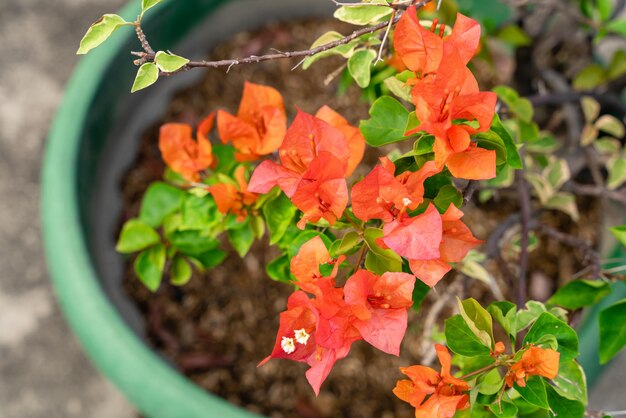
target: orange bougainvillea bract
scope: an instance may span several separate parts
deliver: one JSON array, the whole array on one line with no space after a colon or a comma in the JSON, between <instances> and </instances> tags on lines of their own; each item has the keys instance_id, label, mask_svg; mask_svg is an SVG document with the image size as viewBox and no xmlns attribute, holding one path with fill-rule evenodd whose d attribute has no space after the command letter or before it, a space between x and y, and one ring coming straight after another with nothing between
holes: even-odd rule
<instances>
[{"instance_id":1,"label":"orange bougainvillea bract","mask_svg":"<svg viewBox=\"0 0 626 418\"><path fill-rule=\"evenodd\" d=\"M447 166L454 177L475 180L487 179L495 177L496 162L495 151L476 147L476 143L471 143L470 135L488 130L495 112L496 96L493 92L480 92L476 80L466 65L476 52L480 41L480 27L477 22L459 14L450 36L443 36L444 28L440 27L439 34L434 33L438 23L434 23L431 31L424 28L417 19L415 9L410 7L403 15L396 29L394 46L399 57L416 76L407 82L413 86L411 94L420 125L406 133L410 134L423 131L435 136L434 150L437 167Z\"/></svg>"},{"instance_id":2,"label":"orange bougainvillea bract","mask_svg":"<svg viewBox=\"0 0 626 418\"><path fill-rule=\"evenodd\" d=\"M560 353L552 349L545 349L537 346L531 345L523 354L521 359L511 366L506 376L506 384L511 388L515 382L519 387L525 387L528 378L534 376L541 376L549 379L553 379L558 375Z\"/></svg>"},{"instance_id":3,"label":"orange bougainvillea bract","mask_svg":"<svg viewBox=\"0 0 626 418\"><path fill-rule=\"evenodd\" d=\"M465 393L470 389L466 381L451 376L451 357L446 347L436 344L435 348L441 365L441 373L437 372L431 368L420 365L401 368L401 372L411 379L399 380L393 391L396 396L416 408L415 414L416 418L452 418L457 411L469 407L469 396Z\"/></svg>"},{"instance_id":4,"label":"orange bougainvillea bract","mask_svg":"<svg viewBox=\"0 0 626 418\"><path fill-rule=\"evenodd\" d=\"M212 146L207 136L212 129L216 113L212 113L200 123L197 130L197 141L192 140L192 130L190 126L186 124L176 123L169 123L164 125L160 128L159 139L159 147L164 161L173 171L179 174L188 181L198 181L200 178L200 172L208 168L213 162Z\"/></svg>"},{"instance_id":5,"label":"orange bougainvillea bract","mask_svg":"<svg viewBox=\"0 0 626 418\"><path fill-rule=\"evenodd\" d=\"M247 208L255 203L258 197L257 193L252 193L247 190L247 183L245 177L245 166L239 166L234 173L234 177L237 182L237 186L230 183L220 183L210 186L209 189L214 198L219 211L224 214L235 214L240 222L247 216L248 212Z\"/></svg>"},{"instance_id":6,"label":"orange bougainvillea bract","mask_svg":"<svg viewBox=\"0 0 626 418\"><path fill-rule=\"evenodd\" d=\"M232 115L225 111L219 110L217 116L218 120L217 124L220 138L224 143L232 143L236 150L235 156L238 161L250 161L255 160L264 155L270 154L278 149L282 142L286 131L286 116L282 97L278 91L271 87L246 82L237 116Z\"/></svg>"}]
</instances>

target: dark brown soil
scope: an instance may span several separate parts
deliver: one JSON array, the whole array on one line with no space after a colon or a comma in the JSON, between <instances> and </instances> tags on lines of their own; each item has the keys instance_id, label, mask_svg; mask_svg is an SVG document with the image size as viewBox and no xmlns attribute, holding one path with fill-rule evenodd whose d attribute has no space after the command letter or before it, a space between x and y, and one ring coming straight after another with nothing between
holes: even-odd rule
<instances>
[{"instance_id":1,"label":"dark brown soil","mask_svg":"<svg viewBox=\"0 0 626 418\"><path fill-rule=\"evenodd\" d=\"M379 352L363 342L355 343L349 357L338 362L323 386L319 397L315 397L305 378L306 365L288 361L274 360L257 369L256 364L271 352L278 327L279 313L285 309L286 299L293 290L290 286L272 281L265 275L264 264L272 258L264 241L255 245L243 261L233 251L222 265L204 274L195 273L190 283L181 288L171 287L165 279L160 291L153 295L136 279L129 259L125 282L126 290L145 314L147 331L152 344L197 384L237 405L271 417L413 417L412 409L393 395L391 391L400 375L397 367L420 363L422 359L423 329L430 307L453 281L450 277L425 302L425 308L420 313L412 312L400 359ZM293 116L296 106L312 114L323 104L329 104L354 124L367 115L368 105L359 99L359 90L353 87L342 97L336 95L337 79L324 88L324 79L342 64L342 60L326 59L306 71L290 71L296 61L280 60L247 67L233 67L227 76L223 70L209 70L201 83L176 95L161 122L177 121L193 124L211 111L222 107L235 113L245 80L273 86L283 93L288 111ZM346 32L351 29L326 22L315 21L279 25L258 33L237 35L231 42L219 45L210 56L215 59L262 53L272 47L283 50L307 47L319 34L331 29ZM136 216L142 195L149 184L161 178L163 167L157 145L159 124L146 131L135 166L130 170L121 185L126 203L124 218ZM570 250L548 242L542 254L531 254L531 267L532 287L539 287L537 298L545 298L556 286L560 271L580 269L580 264ZM504 200L468 212L467 219L477 237L484 238L507 215L518 210L514 199ZM463 280L455 294L464 293L487 302L494 299L486 286L478 281ZM550 223L574 232L575 226L564 215L550 215ZM582 211L583 225L598 225L592 205Z\"/></svg>"}]
</instances>

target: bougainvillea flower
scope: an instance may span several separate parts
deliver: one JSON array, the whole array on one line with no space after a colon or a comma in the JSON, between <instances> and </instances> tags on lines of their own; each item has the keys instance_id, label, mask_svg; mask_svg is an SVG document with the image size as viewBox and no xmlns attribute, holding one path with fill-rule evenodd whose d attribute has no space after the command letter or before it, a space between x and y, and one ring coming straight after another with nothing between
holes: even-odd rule
<instances>
[{"instance_id":1,"label":"bougainvillea flower","mask_svg":"<svg viewBox=\"0 0 626 418\"><path fill-rule=\"evenodd\" d=\"M479 148L471 142L470 135L488 130L494 115L497 98L493 92L480 92L477 84L471 72L462 61L457 50L445 44L444 49L444 59L434 75L423 80L418 80L412 90L412 96L416 109L416 116L421 122L419 126L407 133L407 135L425 131L435 136L434 150L436 166L441 167L446 163L454 177L477 180L495 177L496 159L495 151ZM461 122L466 120L472 123Z\"/></svg>"},{"instance_id":2,"label":"bougainvillea flower","mask_svg":"<svg viewBox=\"0 0 626 418\"><path fill-rule=\"evenodd\" d=\"M159 146L164 162L175 172L179 174L188 181L199 181L200 177L199 173L209 167L213 162L212 146L207 136L213 127L215 115L216 114L212 113L199 124L197 131L197 141L192 140L192 130L190 126L186 124L176 123L169 123L161 126L159 136Z\"/></svg>"},{"instance_id":3,"label":"bougainvillea flower","mask_svg":"<svg viewBox=\"0 0 626 418\"><path fill-rule=\"evenodd\" d=\"M387 272L380 276L365 270L359 270L348 279L344 287L345 301L357 318L353 323L365 341L384 352L395 355L399 355L400 345L406 331L408 315L407 310L413 305L412 294L416 278L411 274Z\"/></svg>"},{"instance_id":4,"label":"bougainvillea flower","mask_svg":"<svg viewBox=\"0 0 626 418\"><path fill-rule=\"evenodd\" d=\"M258 365L260 366L273 358L282 358L306 363L311 367L306 373L307 379L317 395L323 382L330 372L335 362L348 354L352 343L361 338L355 327L351 327L348 319L340 316L329 319L323 318L315 305L315 300L310 299L303 291L296 291L289 297L287 311L280 314L280 324L274 348L271 354Z\"/></svg>"},{"instance_id":5,"label":"bougainvillea flower","mask_svg":"<svg viewBox=\"0 0 626 418\"><path fill-rule=\"evenodd\" d=\"M238 186L228 183L220 183L210 186L209 190L213 197L217 205L218 210L224 214L232 214L236 215L239 221L243 220L248 214L247 207L255 203L258 197L257 193L252 193L247 190L247 183L245 177L245 166L239 166L234 173L234 177L237 182Z\"/></svg>"},{"instance_id":6,"label":"bougainvillea flower","mask_svg":"<svg viewBox=\"0 0 626 418\"><path fill-rule=\"evenodd\" d=\"M410 380L399 380L393 391L398 398L407 402L416 408L415 417L420 418L452 418L457 411L469 407L469 397L466 393L469 389L467 382L452 376L450 371L451 365L451 357L446 347L436 344L437 355L442 366L440 374L433 369L423 366L413 366L401 369L402 373L408 376Z\"/></svg>"},{"instance_id":7,"label":"bougainvillea flower","mask_svg":"<svg viewBox=\"0 0 626 418\"><path fill-rule=\"evenodd\" d=\"M475 238L469 228L460 220L463 214L454 204L450 204L449 208L442 216L442 239L439 246L440 256L438 259L424 260L413 259L408 261L412 272L423 282L431 287L435 286L451 268L450 263L454 263L461 262L471 249L481 244L483 242Z\"/></svg>"},{"instance_id":8,"label":"bougainvillea flower","mask_svg":"<svg viewBox=\"0 0 626 418\"><path fill-rule=\"evenodd\" d=\"M300 111L287 131L285 138L279 150L280 164L267 160L262 162L255 170L250 181L249 190L258 193L267 193L273 186L279 186L289 198L293 195L300 180L315 159L322 153L330 153L338 160L332 164L339 166L344 176L350 157L350 150L342 132L338 129L320 119Z\"/></svg>"},{"instance_id":9,"label":"bougainvillea flower","mask_svg":"<svg viewBox=\"0 0 626 418\"><path fill-rule=\"evenodd\" d=\"M421 260L431 260L440 258L440 252L439 248L442 237L442 221L441 216L433 204L429 204L427 210L422 214L412 217L406 215L399 219L385 225L383 228L384 235L382 241L385 246L394 250L397 254L410 260L418 259Z\"/></svg>"},{"instance_id":10,"label":"bougainvillea flower","mask_svg":"<svg viewBox=\"0 0 626 418\"><path fill-rule=\"evenodd\" d=\"M519 361L512 365L506 375L506 384L511 388L515 382L520 387L526 386L526 380L532 376L541 376L549 379L553 379L558 375L560 353L551 349L545 349L531 345L523 354Z\"/></svg>"},{"instance_id":11,"label":"bougainvillea flower","mask_svg":"<svg viewBox=\"0 0 626 418\"><path fill-rule=\"evenodd\" d=\"M220 139L225 143L232 143L236 150L235 156L238 161L247 161L256 160L259 156L269 154L275 151L280 147L286 132L286 116L282 97L278 91L273 88L245 82L244 89L237 116L232 115L224 111L218 111L218 128Z\"/></svg>"},{"instance_id":12,"label":"bougainvillea flower","mask_svg":"<svg viewBox=\"0 0 626 418\"><path fill-rule=\"evenodd\" d=\"M382 157L379 164L361 181L354 185L351 192L352 204L352 209L356 217L365 222L372 219L380 219L387 223L391 222L407 209L413 210L423 202L424 188L424 181L429 177L439 172L434 162L429 161L416 172L407 171L394 178L395 166L388 158Z\"/></svg>"},{"instance_id":13,"label":"bougainvillea flower","mask_svg":"<svg viewBox=\"0 0 626 418\"><path fill-rule=\"evenodd\" d=\"M442 36L445 27L441 25L439 30L440 34L433 33L437 27L437 21L432 22L431 31L423 27L418 20L416 10L413 5L402 16L396 27L394 34L394 49L407 68L417 73L422 77L437 70L444 59L443 55L444 43L458 50L464 65L468 63L475 54L479 46L481 29L478 22L461 14L458 14L451 35L447 37Z\"/></svg>"},{"instance_id":14,"label":"bougainvillea flower","mask_svg":"<svg viewBox=\"0 0 626 418\"><path fill-rule=\"evenodd\" d=\"M349 148L350 155L347 166L346 173L346 177L350 176L361 161L364 155L366 143L364 138L359 129L349 124L345 118L328 106L325 105L319 109L315 116L320 119L328 123L342 132Z\"/></svg>"},{"instance_id":15,"label":"bougainvillea flower","mask_svg":"<svg viewBox=\"0 0 626 418\"><path fill-rule=\"evenodd\" d=\"M318 235L303 244L296 255L291 259L290 266L290 270L296 279L300 287L322 277L319 266L323 264L329 264L334 265L333 271L329 277L335 278L339 265L345 260L345 256L341 256L334 260L330 255L322 239Z\"/></svg>"},{"instance_id":16,"label":"bougainvillea flower","mask_svg":"<svg viewBox=\"0 0 626 418\"><path fill-rule=\"evenodd\" d=\"M296 225L302 230L307 222L317 222L323 218L331 225L342 216L348 202L348 191L343 169L339 160L332 154L328 152L321 152L318 158L312 161L297 185L295 192L291 197L292 203L305 214Z\"/></svg>"}]
</instances>

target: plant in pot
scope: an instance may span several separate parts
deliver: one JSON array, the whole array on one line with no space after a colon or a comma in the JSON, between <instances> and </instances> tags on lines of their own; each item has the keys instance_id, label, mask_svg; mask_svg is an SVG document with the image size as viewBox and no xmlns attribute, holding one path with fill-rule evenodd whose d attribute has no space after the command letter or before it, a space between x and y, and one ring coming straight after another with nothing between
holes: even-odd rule
<instances>
[{"instance_id":1,"label":"plant in pot","mask_svg":"<svg viewBox=\"0 0 626 418\"><path fill-rule=\"evenodd\" d=\"M262 303L282 311L272 323L255 313L256 300L229 300L251 316L253 327L265 320L277 331L267 345L266 324L241 336L240 328L224 326L221 335L235 334L257 354L258 376L237 376L243 388L258 377L269 383L283 372L272 358L307 363L306 379L322 402L289 398L289 380L255 390L248 400L240 395L235 401L259 413L274 414L276 406L260 405L256 397L276 397L286 405L284 414L316 416L406 414L400 403L363 412L348 398L324 410L324 381L357 351L371 356L400 355L403 347L418 346L419 360L403 363L400 371L377 370L375 362L361 361L373 377L395 375L395 387L382 388L414 408L415 416L585 416L587 403L585 373L577 361L579 345L576 327L582 308L595 306L620 288L623 259L605 260L596 251L602 237L597 198L623 202L626 171L622 149L624 106L606 86L623 86L623 55L618 51L608 65L591 64L573 75L576 91L569 90L568 78L555 70L569 55L543 63L529 45L546 33L525 25L542 9L536 4L525 5L521 16L495 28L483 42L479 23L444 0L439 11L433 1L339 3L335 18L364 27L347 36L327 31L308 49L235 59L193 61L168 51L155 51L141 28L142 15L159 2L143 0L141 14L134 23L108 14L89 28L78 53L87 53L123 26L133 26L143 50L134 54L139 67L132 91L148 88L160 78L196 68L231 67L296 57L305 69L334 54L345 60L328 76L329 84L337 78L341 91L355 84L372 106L357 128L330 106L293 111L296 105L274 87L246 80L238 109L209 109L191 125L181 120L160 126L157 144L168 169L145 192L135 217L124 221L116 250L131 255L135 276L148 289L183 306L195 297L184 289L203 280L210 295L230 282L211 283L213 273L225 262L231 274L241 273L229 251L246 258L251 248L273 256L261 267L284 291L275 301L261 294ZM492 82L500 79L497 57L513 55L532 54L530 68L554 93L533 95L531 86L518 87L532 92L526 98L510 87L480 90L476 74ZM623 320L626 302L620 300L600 312L600 360L607 363L626 343ZM581 3L581 11L572 9L581 31L597 39L624 31L608 3ZM178 366L193 376L199 362L212 371L230 367L239 360L234 352L204 356L196 350L195 356L176 356ZM168 330L169 313L148 314L156 341L168 350L179 345ZM225 380L215 373L202 384L218 389ZM610 232L623 244L626 240L625 227L614 225ZM538 25L550 34L555 30L549 18ZM560 107L556 112L535 112L534 107ZM519 64L519 84L528 68ZM343 369L344 380L359 374ZM442 368L429 367L437 357ZM409 327L420 320L422 329Z\"/></svg>"}]
</instances>

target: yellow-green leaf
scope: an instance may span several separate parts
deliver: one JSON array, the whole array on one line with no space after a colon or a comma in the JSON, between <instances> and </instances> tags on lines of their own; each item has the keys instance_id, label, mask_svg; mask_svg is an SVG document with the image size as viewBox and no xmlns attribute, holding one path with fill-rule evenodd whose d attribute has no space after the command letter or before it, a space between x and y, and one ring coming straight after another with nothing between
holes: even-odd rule
<instances>
[{"instance_id":1,"label":"yellow-green leaf","mask_svg":"<svg viewBox=\"0 0 626 418\"><path fill-rule=\"evenodd\" d=\"M362 26L376 23L389 16L393 10L388 4L386 0L373 0L367 3L362 3L362 5L350 6L343 6L337 9L334 14L334 17L339 20L356 25Z\"/></svg>"},{"instance_id":2,"label":"yellow-green leaf","mask_svg":"<svg viewBox=\"0 0 626 418\"><path fill-rule=\"evenodd\" d=\"M168 53L163 51L158 51L155 57L155 62L157 66L161 71L166 72L173 72L178 70L189 62L189 60L183 57L173 54Z\"/></svg>"},{"instance_id":3,"label":"yellow-green leaf","mask_svg":"<svg viewBox=\"0 0 626 418\"><path fill-rule=\"evenodd\" d=\"M365 50L360 50L355 52L350 58L348 62L348 70L360 88L365 88L369 85L371 78L371 67L372 63L376 57L376 52L370 49Z\"/></svg>"},{"instance_id":4,"label":"yellow-green leaf","mask_svg":"<svg viewBox=\"0 0 626 418\"><path fill-rule=\"evenodd\" d=\"M163 0L142 0L142 14L154 6L160 3Z\"/></svg>"},{"instance_id":5,"label":"yellow-green leaf","mask_svg":"<svg viewBox=\"0 0 626 418\"><path fill-rule=\"evenodd\" d=\"M77 54L85 54L102 43L109 38L109 37L118 27L125 25L130 25L131 23L127 22L120 16L113 14L106 14L91 25L81 41Z\"/></svg>"},{"instance_id":6,"label":"yellow-green leaf","mask_svg":"<svg viewBox=\"0 0 626 418\"><path fill-rule=\"evenodd\" d=\"M157 81L159 73L158 67L153 63L145 63L140 67L138 71L132 87L130 92L132 93L145 88L153 84Z\"/></svg>"}]
</instances>

